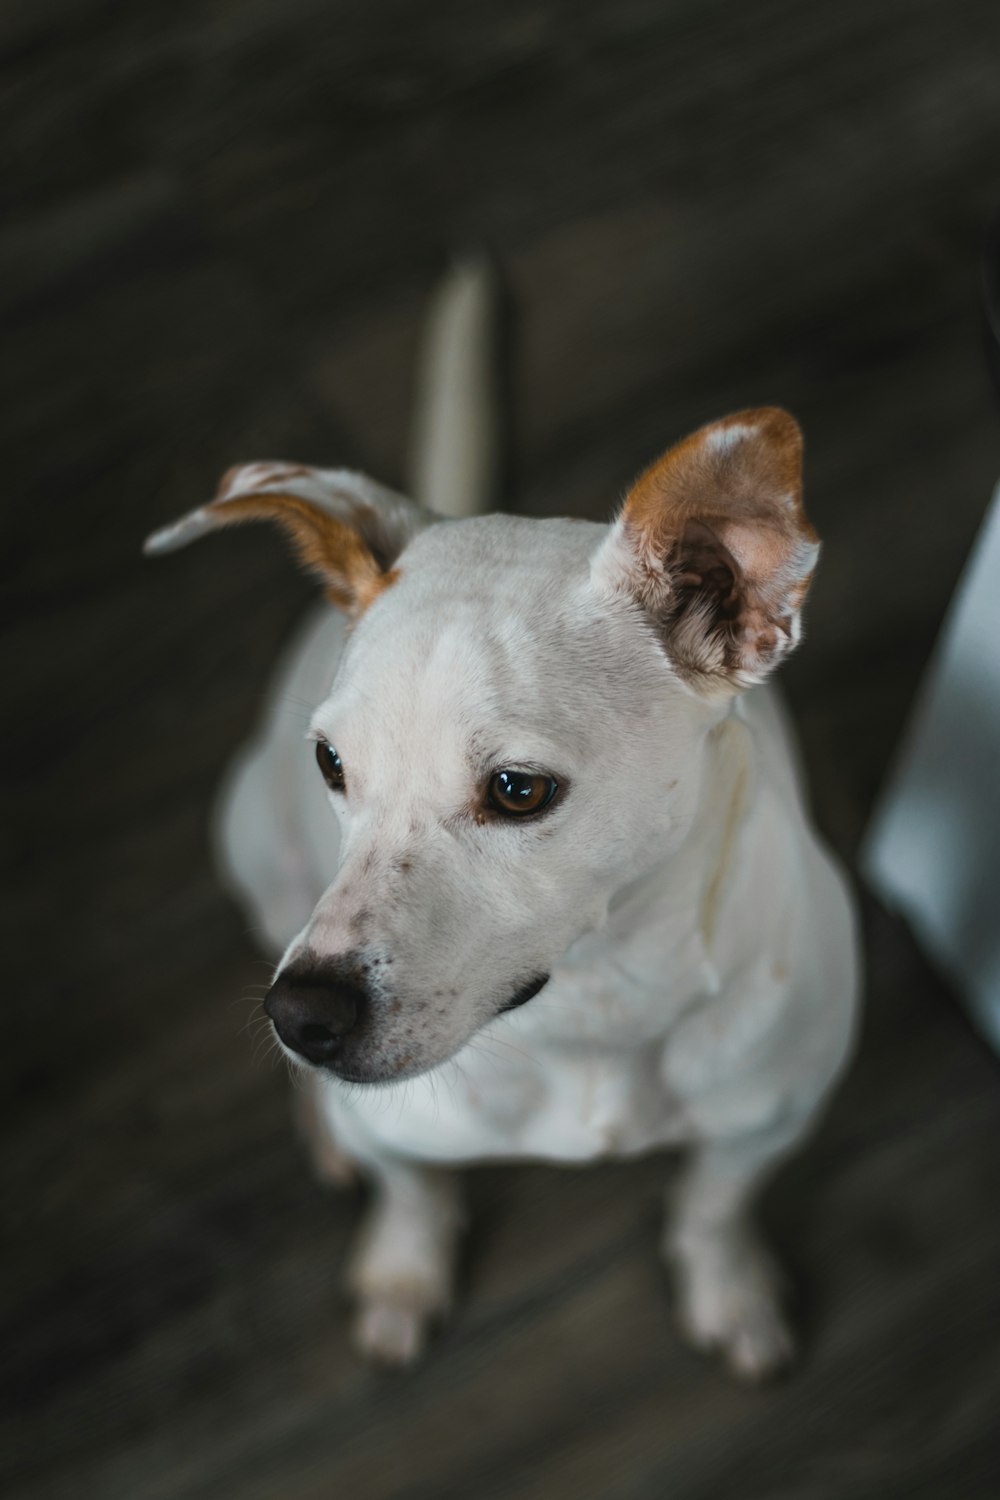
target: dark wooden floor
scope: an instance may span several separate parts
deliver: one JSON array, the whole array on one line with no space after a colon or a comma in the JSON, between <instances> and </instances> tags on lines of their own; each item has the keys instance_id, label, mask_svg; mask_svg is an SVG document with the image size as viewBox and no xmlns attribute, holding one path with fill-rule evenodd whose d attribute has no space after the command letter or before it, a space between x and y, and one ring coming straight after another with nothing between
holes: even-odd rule
<instances>
[{"instance_id":1,"label":"dark wooden floor","mask_svg":"<svg viewBox=\"0 0 1000 1500\"><path fill-rule=\"evenodd\" d=\"M493 6L166 0L38 0L3 11L3 298L7 597L3 800L7 838L3 1402L0 1486L10 1496L257 1500L510 1497L968 1500L1000 1494L1000 1071L894 919L869 903L870 1007L860 1058L819 1137L773 1187L765 1215L794 1276L806 1352L799 1372L779 1389L746 1393L678 1343L654 1249L665 1162L562 1173L535 1167L477 1173L465 1288L456 1322L421 1370L392 1378L362 1369L347 1350L337 1276L359 1204L315 1189L289 1130L285 1075L256 1059L244 1027L265 972L209 865L205 826L219 770L253 717L263 677L309 594L268 536L242 534L152 566L137 556L144 532L207 495L221 469L245 456L359 463L391 481L403 474L415 335L424 301L449 247L489 244L506 270L512 316L511 506L602 516L639 465L691 425L746 402L786 402L806 424L811 511L827 543L805 648L786 674L827 832L851 855L1000 462L997 423L981 355L976 259L982 225L1000 193L1000 13L994 1L627 0Z\"/></svg>"}]
</instances>

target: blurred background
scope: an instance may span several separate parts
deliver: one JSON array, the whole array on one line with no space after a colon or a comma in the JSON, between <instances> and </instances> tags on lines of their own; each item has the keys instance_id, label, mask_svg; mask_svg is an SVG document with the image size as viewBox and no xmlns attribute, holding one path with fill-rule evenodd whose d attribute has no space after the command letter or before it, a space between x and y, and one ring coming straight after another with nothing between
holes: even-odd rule
<instances>
[{"instance_id":1,"label":"blurred background","mask_svg":"<svg viewBox=\"0 0 1000 1500\"><path fill-rule=\"evenodd\" d=\"M994 1497L1000 1490L999 1067L897 920L866 897L870 997L860 1055L817 1138L768 1192L763 1217L792 1277L803 1362L784 1385L748 1392L680 1344L655 1248L668 1163L653 1159L577 1172L526 1166L471 1177L472 1226L458 1315L420 1369L391 1377L362 1368L348 1348L339 1276L360 1199L319 1190L291 1131L285 1070L255 1056L245 1025L267 971L209 860L207 821L221 770L254 721L268 671L313 594L272 536L248 531L153 565L138 556L145 533L205 499L230 463L266 456L360 467L393 484L404 479L420 318L450 253L487 246L505 278L510 415L505 504L522 513L605 517L634 473L690 427L745 404L787 404L807 431L807 505L825 544L803 649L782 675L804 742L820 826L852 859L1000 465L997 410L984 356L979 266L983 231L1000 198L1000 11L993 0L752 0L421 6L399 0L8 1L0 18L5 154L0 270L5 329L6 811L5 1241L0 1486L12 1496L451 1500L479 1497Z\"/></svg>"}]
</instances>

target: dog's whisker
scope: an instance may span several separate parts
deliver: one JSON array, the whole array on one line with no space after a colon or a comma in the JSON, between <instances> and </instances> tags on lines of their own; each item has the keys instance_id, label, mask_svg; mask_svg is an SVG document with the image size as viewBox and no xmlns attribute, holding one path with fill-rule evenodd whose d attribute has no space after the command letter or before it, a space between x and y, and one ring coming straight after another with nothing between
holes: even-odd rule
<instances>
[{"instance_id":1,"label":"dog's whisker","mask_svg":"<svg viewBox=\"0 0 1000 1500\"><path fill-rule=\"evenodd\" d=\"M238 1007L240 1007L251 1011L260 1006L263 998L263 994L258 995L248 993L234 998L228 1002L227 1007L230 1011Z\"/></svg>"},{"instance_id":2,"label":"dog's whisker","mask_svg":"<svg viewBox=\"0 0 1000 1500\"><path fill-rule=\"evenodd\" d=\"M438 1090L439 1079L437 1075L437 1070L432 1070L428 1076L428 1083L434 1108L434 1120L435 1126L439 1122L440 1116L440 1100Z\"/></svg>"},{"instance_id":3,"label":"dog's whisker","mask_svg":"<svg viewBox=\"0 0 1000 1500\"><path fill-rule=\"evenodd\" d=\"M500 1046L516 1055L519 1059L529 1062L535 1067L541 1066L540 1059L504 1038L493 1034L487 1036L481 1035L473 1039L480 1048L487 1048L492 1045Z\"/></svg>"},{"instance_id":4,"label":"dog's whisker","mask_svg":"<svg viewBox=\"0 0 1000 1500\"><path fill-rule=\"evenodd\" d=\"M235 1033L237 1040L244 1037L255 1038L262 1028L262 1022L269 1018L255 1015L251 1015Z\"/></svg>"},{"instance_id":5,"label":"dog's whisker","mask_svg":"<svg viewBox=\"0 0 1000 1500\"><path fill-rule=\"evenodd\" d=\"M255 988L231 1000L227 1006L230 1010L238 1006L254 1008L260 1006L268 991L266 987Z\"/></svg>"},{"instance_id":6,"label":"dog's whisker","mask_svg":"<svg viewBox=\"0 0 1000 1500\"><path fill-rule=\"evenodd\" d=\"M448 1088L453 1108L460 1109L461 1105L457 1099L455 1090L459 1081L463 1082L467 1091L470 1089L470 1082L464 1066L457 1056L449 1060L447 1066L451 1073L451 1077L445 1076L444 1080Z\"/></svg>"},{"instance_id":7,"label":"dog's whisker","mask_svg":"<svg viewBox=\"0 0 1000 1500\"><path fill-rule=\"evenodd\" d=\"M268 983L273 982L276 965L274 961L263 959L256 959L252 962L254 967L265 969L270 977ZM252 929L247 929L247 937L256 943L257 935Z\"/></svg>"},{"instance_id":8,"label":"dog's whisker","mask_svg":"<svg viewBox=\"0 0 1000 1500\"><path fill-rule=\"evenodd\" d=\"M271 1053L281 1055L281 1047L272 1027L270 1030L261 1030L255 1038L251 1057L251 1067L259 1067Z\"/></svg>"},{"instance_id":9,"label":"dog's whisker","mask_svg":"<svg viewBox=\"0 0 1000 1500\"><path fill-rule=\"evenodd\" d=\"M290 1082L293 1089L296 1093L302 1093L306 1085L306 1068L298 1063L285 1052L284 1055Z\"/></svg>"}]
</instances>

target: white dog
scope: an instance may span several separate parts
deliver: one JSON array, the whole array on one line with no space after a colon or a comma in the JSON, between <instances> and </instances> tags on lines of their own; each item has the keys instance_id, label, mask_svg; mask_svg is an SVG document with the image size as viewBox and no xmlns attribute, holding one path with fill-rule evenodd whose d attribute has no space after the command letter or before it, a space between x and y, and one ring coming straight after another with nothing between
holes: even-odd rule
<instances>
[{"instance_id":1,"label":"white dog","mask_svg":"<svg viewBox=\"0 0 1000 1500\"><path fill-rule=\"evenodd\" d=\"M265 1007L284 1050L310 1072L310 1130L317 1163L329 1178L355 1166L376 1188L352 1271L361 1347L378 1359L408 1361L449 1303L460 1214L453 1165L522 1156L574 1162L685 1145L691 1156L672 1201L663 1248L676 1273L682 1323L698 1345L720 1347L735 1372L761 1378L792 1354L771 1264L748 1218L751 1196L811 1128L848 1054L858 991L855 925L845 882L810 826L783 721L769 689L756 687L794 646L819 546L801 505L801 432L787 412L767 407L734 415L690 435L639 476L612 525L494 515L446 521L355 473L265 462L229 471L214 502L150 539L149 551L169 550L226 523L261 517L281 523L337 608L311 624L281 676L271 721L232 777L222 821L223 858L279 962ZM288 702L316 704L307 752Z\"/></svg>"}]
</instances>

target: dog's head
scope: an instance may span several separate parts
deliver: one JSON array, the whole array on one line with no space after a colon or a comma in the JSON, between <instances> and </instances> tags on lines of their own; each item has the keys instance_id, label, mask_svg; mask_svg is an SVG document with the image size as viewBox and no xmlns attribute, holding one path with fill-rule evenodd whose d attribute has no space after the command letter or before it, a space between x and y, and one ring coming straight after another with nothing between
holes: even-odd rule
<instances>
[{"instance_id":1,"label":"dog's head","mask_svg":"<svg viewBox=\"0 0 1000 1500\"><path fill-rule=\"evenodd\" d=\"M280 1038L298 1056L351 1080L382 1083L421 1072L448 1059L492 1018L531 999L573 941L602 923L613 895L669 856L682 843L697 808L705 739L737 691L763 678L798 641L799 614L819 548L801 505L801 437L795 421L781 410L746 411L694 433L639 476L611 528L569 520L537 521L499 515L445 523L358 475L263 463L229 472L215 501L150 540L150 551L168 550L223 524L261 517L279 521L354 625L330 694L312 716L311 750L340 830L340 871L280 965L266 1004Z\"/></svg>"}]
</instances>

